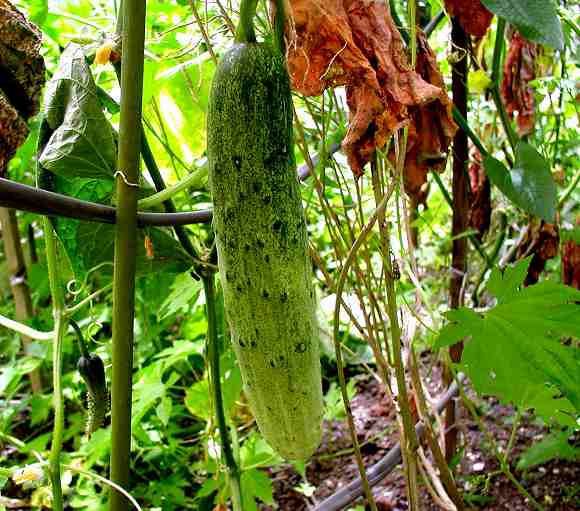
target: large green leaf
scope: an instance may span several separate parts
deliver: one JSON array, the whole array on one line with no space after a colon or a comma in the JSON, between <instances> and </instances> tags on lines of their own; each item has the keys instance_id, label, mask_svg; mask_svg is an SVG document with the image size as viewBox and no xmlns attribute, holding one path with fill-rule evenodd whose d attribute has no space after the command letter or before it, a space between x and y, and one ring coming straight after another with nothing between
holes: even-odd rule
<instances>
[{"instance_id":1,"label":"large green leaf","mask_svg":"<svg viewBox=\"0 0 580 511\"><path fill-rule=\"evenodd\" d=\"M47 86L44 105L44 116L52 133L38 160L43 168L66 178L93 178L113 180L116 158L116 147L113 131L101 108L94 81L82 49L78 44L70 43L62 54L57 70Z\"/></svg>"},{"instance_id":2,"label":"large green leaf","mask_svg":"<svg viewBox=\"0 0 580 511\"><path fill-rule=\"evenodd\" d=\"M549 420L555 419L564 424L574 424L574 414L580 413L580 354L578 348L561 344L560 339L564 337L580 338L580 291L557 283L545 282L521 289L523 279L529 260L523 260L515 268L507 269L503 274L495 268L491 278L491 288L501 299L497 306L483 313L464 308L450 311L445 315L451 322L442 329L435 345L441 348L467 338L460 366L470 378L476 390L481 393L495 395L503 401L527 408L535 408L536 412Z\"/></svg>"},{"instance_id":3,"label":"large green leaf","mask_svg":"<svg viewBox=\"0 0 580 511\"><path fill-rule=\"evenodd\" d=\"M549 222L554 222L556 209L557 198L556 187L548 163L536 149L528 143L521 141L518 145L516 151L516 162L511 172L498 160L490 156L484 159L485 169L492 183L500 189L514 204L527 212L538 216Z\"/></svg>"},{"instance_id":4,"label":"large green leaf","mask_svg":"<svg viewBox=\"0 0 580 511\"><path fill-rule=\"evenodd\" d=\"M520 33L530 40L536 42L558 49L563 48L563 34L561 24L554 5L551 0L482 0L482 2L491 12L504 19L516 27Z\"/></svg>"},{"instance_id":5,"label":"large green leaf","mask_svg":"<svg viewBox=\"0 0 580 511\"><path fill-rule=\"evenodd\" d=\"M44 103L45 130L50 136L39 157L40 169L39 183L53 191L80 199L98 203L110 204L114 193L114 177L116 162L115 134L102 109L102 103L82 48L75 44L70 44L62 54L58 68L48 86ZM114 226L61 218L53 221L74 273L78 278L100 263L113 261L114 245ZM139 275L162 271L177 273L187 270L192 264L189 257L166 229L152 228L138 233L137 248L137 271ZM146 234L151 241L153 253L147 254L144 245Z\"/></svg>"}]
</instances>

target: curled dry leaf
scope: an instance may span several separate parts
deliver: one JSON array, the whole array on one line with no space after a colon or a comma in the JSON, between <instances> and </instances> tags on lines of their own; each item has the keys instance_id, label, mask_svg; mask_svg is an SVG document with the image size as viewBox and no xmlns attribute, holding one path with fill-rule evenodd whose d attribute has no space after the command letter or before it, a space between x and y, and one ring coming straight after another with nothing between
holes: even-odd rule
<instances>
[{"instance_id":1,"label":"curled dry leaf","mask_svg":"<svg viewBox=\"0 0 580 511\"><path fill-rule=\"evenodd\" d=\"M559 231L557 225L548 223L543 220L534 220L528 225L526 233L519 245L516 254L518 260L533 254L533 255L524 284L528 286L538 282L539 276L545 267L546 261L555 257L558 253L559 239Z\"/></svg>"},{"instance_id":2,"label":"curled dry leaf","mask_svg":"<svg viewBox=\"0 0 580 511\"><path fill-rule=\"evenodd\" d=\"M405 191L413 198L416 203L425 203L427 196L427 174L429 170L442 172L446 166L448 148L457 130L457 126L452 117L452 104L446 92L444 81L437 64L436 57L429 45L424 34L420 31L417 35L417 57L416 70L426 82L437 87L439 91L437 98L430 103L410 108L410 120L407 143L407 151L404 172ZM389 156L395 162L395 155L393 150Z\"/></svg>"},{"instance_id":3,"label":"curled dry leaf","mask_svg":"<svg viewBox=\"0 0 580 511\"><path fill-rule=\"evenodd\" d=\"M531 134L534 127L535 107L534 92L529 84L536 76L536 60L538 53L538 45L529 41L516 31L514 31L511 40L509 49L504 66L503 80L501 84L501 94L507 112L512 118L517 111L517 131L520 136Z\"/></svg>"},{"instance_id":4,"label":"curled dry leaf","mask_svg":"<svg viewBox=\"0 0 580 511\"><path fill-rule=\"evenodd\" d=\"M38 112L40 101L41 90L45 80L45 72L44 61L40 55L41 39L41 32L31 23L7 0L0 0L0 174L4 173L9 160L13 157L17 149L24 141L28 133L27 120Z\"/></svg>"},{"instance_id":5,"label":"curled dry leaf","mask_svg":"<svg viewBox=\"0 0 580 511\"><path fill-rule=\"evenodd\" d=\"M394 130L408 123L412 109L433 101L441 96L441 88L429 83L410 67L402 39L392 19L386 2L377 0L291 0L288 11L290 16L287 24L288 52L288 65L293 89L307 96L319 95L328 87L345 85L349 111L349 128L343 144L350 166L356 176L362 175L364 167L377 147L382 148Z\"/></svg>"},{"instance_id":6,"label":"curled dry leaf","mask_svg":"<svg viewBox=\"0 0 580 511\"><path fill-rule=\"evenodd\" d=\"M478 37L483 37L486 33L491 23L493 16L482 4L480 0L445 0L445 8L451 16L456 17L459 23L466 33Z\"/></svg>"},{"instance_id":7,"label":"curled dry leaf","mask_svg":"<svg viewBox=\"0 0 580 511\"><path fill-rule=\"evenodd\" d=\"M470 163L468 169L470 184L471 195L470 200L471 207L470 216L470 226L478 232L477 236L480 241L489 228L491 219L491 185L482 163L482 156L478 149L474 148L471 153Z\"/></svg>"}]
</instances>

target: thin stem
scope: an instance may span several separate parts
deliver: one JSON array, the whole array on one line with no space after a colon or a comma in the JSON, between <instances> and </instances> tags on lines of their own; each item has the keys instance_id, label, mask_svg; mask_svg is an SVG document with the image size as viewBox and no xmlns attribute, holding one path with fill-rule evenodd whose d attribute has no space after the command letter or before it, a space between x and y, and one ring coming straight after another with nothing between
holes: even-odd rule
<instances>
[{"instance_id":1,"label":"thin stem","mask_svg":"<svg viewBox=\"0 0 580 511\"><path fill-rule=\"evenodd\" d=\"M102 294L112 289L113 285L112 284L108 284L100 289L92 293L77 304L73 306L66 309L66 313L67 317L71 317L75 314L85 306L89 304L90 302L98 297Z\"/></svg>"},{"instance_id":2,"label":"thin stem","mask_svg":"<svg viewBox=\"0 0 580 511\"><path fill-rule=\"evenodd\" d=\"M372 230L379 216L385 209L395 185L391 185L390 189L383 198L371 217L365 225L352 246L343 265L336 288L336 302L334 314L334 328L333 335L340 387L347 417L356 459L364 491L372 510L376 511L376 504L374 500L366 474L364 465L357 436L346 385L339 332L340 322L341 297L348 274L350 266L353 264L356 254Z\"/></svg>"},{"instance_id":3,"label":"thin stem","mask_svg":"<svg viewBox=\"0 0 580 511\"><path fill-rule=\"evenodd\" d=\"M121 82L121 102L119 142L118 167L126 179L117 178L117 227L115 237L113 292L112 388L111 399L111 459L110 478L115 484L127 488L129 481L129 472L131 433L132 372L133 354L134 291L135 287L137 223L137 189L127 183L138 183L141 139L141 104L143 80L143 64L146 4L144 0L123 0L123 48ZM125 511L128 504L126 497L118 492L112 492L109 501L109 511Z\"/></svg>"},{"instance_id":4,"label":"thin stem","mask_svg":"<svg viewBox=\"0 0 580 511\"><path fill-rule=\"evenodd\" d=\"M285 0L275 0L276 9L276 13L274 30L274 34L276 42L278 49L282 55L285 55L286 50L285 45L284 31L285 19Z\"/></svg>"},{"instance_id":5,"label":"thin stem","mask_svg":"<svg viewBox=\"0 0 580 511\"><path fill-rule=\"evenodd\" d=\"M62 389L62 349L64 337L68 326L64 314L65 303L64 296L64 288L60 279L57 249L57 239L50 219L45 217L43 221L49 282L51 291L54 323L53 342L53 397L54 421L50 454L49 459L49 470L53 495L53 509L57 511L63 511L63 499L61 481L61 457L64 423L64 403Z\"/></svg>"},{"instance_id":6,"label":"thin stem","mask_svg":"<svg viewBox=\"0 0 580 511\"><path fill-rule=\"evenodd\" d=\"M190 0L190 6L194 15L197 24L212 59L217 67L218 61L217 56L216 56L210 39L207 31L200 17L195 4L195 0Z\"/></svg>"},{"instance_id":7,"label":"thin stem","mask_svg":"<svg viewBox=\"0 0 580 511\"><path fill-rule=\"evenodd\" d=\"M256 38L254 24L253 20L256 14L257 4L257 0L242 0L240 7L240 18L236 33L235 41L238 42L252 43L256 42Z\"/></svg>"},{"instance_id":8,"label":"thin stem","mask_svg":"<svg viewBox=\"0 0 580 511\"><path fill-rule=\"evenodd\" d=\"M576 174L568 188L564 192L558 203L558 209L562 209L563 206L570 197L580 182L580 169L576 173Z\"/></svg>"},{"instance_id":9,"label":"thin stem","mask_svg":"<svg viewBox=\"0 0 580 511\"><path fill-rule=\"evenodd\" d=\"M167 201L182 191L188 189L192 188L195 190L201 190L207 179L208 172L207 167L202 167L189 174L183 179L170 187L164 188L151 196L138 200L138 207L141 209L149 209Z\"/></svg>"},{"instance_id":10,"label":"thin stem","mask_svg":"<svg viewBox=\"0 0 580 511\"><path fill-rule=\"evenodd\" d=\"M465 118L458 109L457 106L453 105L453 109L452 111L454 119L459 126L467 135L472 142L477 148L483 157L489 156L489 153L483 144L481 140L470 127Z\"/></svg>"},{"instance_id":11,"label":"thin stem","mask_svg":"<svg viewBox=\"0 0 580 511\"><path fill-rule=\"evenodd\" d=\"M207 343L207 350L210 367L211 383L215 412L220 436L221 445L228 472L233 507L234 511L243 511L239 470L232 452L224 410L222 393L221 389L220 358L216 316L216 300L214 278L213 274L204 273L202 277L205 295L208 326Z\"/></svg>"},{"instance_id":12,"label":"thin stem","mask_svg":"<svg viewBox=\"0 0 580 511\"><path fill-rule=\"evenodd\" d=\"M499 81L501 73L500 65L503 46L504 42L505 22L503 18L498 17L496 35L493 58L491 79L492 83L491 91L493 100L500 116L501 121L513 152L515 153L518 140L506 110L501 99L499 88Z\"/></svg>"},{"instance_id":13,"label":"thin stem","mask_svg":"<svg viewBox=\"0 0 580 511\"><path fill-rule=\"evenodd\" d=\"M87 477L98 481L112 488L126 497L137 510L138 511L143 511L134 497L121 487L108 479L97 474L91 471L85 470L77 466L71 465L63 465L66 469L83 475Z\"/></svg>"}]
</instances>

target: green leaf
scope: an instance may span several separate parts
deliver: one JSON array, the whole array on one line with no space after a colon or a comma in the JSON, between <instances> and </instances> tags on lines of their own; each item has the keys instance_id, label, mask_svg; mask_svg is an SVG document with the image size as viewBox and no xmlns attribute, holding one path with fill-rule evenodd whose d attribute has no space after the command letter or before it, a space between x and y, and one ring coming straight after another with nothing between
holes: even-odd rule
<instances>
[{"instance_id":1,"label":"green leaf","mask_svg":"<svg viewBox=\"0 0 580 511\"><path fill-rule=\"evenodd\" d=\"M498 303L505 303L510 301L520 289L527 275L528 269L532 259L532 255L517 262L515 266L509 266L502 270L497 267L493 268L487 286L488 291L498 298Z\"/></svg>"},{"instance_id":2,"label":"green leaf","mask_svg":"<svg viewBox=\"0 0 580 511\"><path fill-rule=\"evenodd\" d=\"M156 408L156 413L162 424L163 424L166 428L168 424L171 417L171 413L173 408L173 403L171 397L167 396L164 396Z\"/></svg>"},{"instance_id":3,"label":"green leaf","mask_svg":"<svg viewBox=\"0 0 580 511\"><path fill-rule=\"evenodd\" d=\"M191 302L198 297L201 289L201 282L194 280L189 272L185 272L177 275L171 287L172 291L161 306L158 316L161 321L169 316L187 308L188 309Z\"/></svg>"},{"instance_id":4,"label":"green leaf","mask_svg":"<svg viewBox=\"0 0 580 511\"><path fill-rule=\"evenodd\" d=\"M278 454L276 454L263 437L256 432L254 432L249 436L240 449L240 461L241 469L243 470L247 467L262 467L275 466L281 464L283 460Z\"/></svg>"},{"instance_id":5,"label":"green leaf","mask_svg":"<svg viewBox=\"0 0 580 511\"><path fill-rule=\"evenodd\" d=\"M551 0L482 0L483 5L493 13L509 22L517 28L520 33L528 39L551 47L555 49L563 49L563 34L561 24L554 5Z\"/></svg>"},{"instance_id":6,"label":"green leaf","mask_svg":"<svg viewBox=\"0 0 580 511\"><path fill-rule=\"evenodd\" d=\"M39 158L39 162L44 169L67 178L81 177L113 180L116 163L116 147L112 128L103 113L91 72L82 49L78 44L70 43L61 56L59 66L46 88L44 104L44 115L52 133Z\"/></svg>"},{"instance_id":7,"label":"green leaf","mask_svg":"<svg viewBox=\"0 0 580 511\"><path fill-rule=\"evenodd\" d=\"M58 232L76 273L81 275L89 269L104 262L113 262L114 252L115 226L107 224L97 224L89 222L69 221L64 229L60 221ZM169 273L181 273L191 266L191 259L183 250L178 242L164 228L148 228L147 233L153 246L153 258L151 259L147 256L144 244L145 233L140 229L137 235L137 275L143 275L154 272L165 271Z\"/></svg>"},{"instance_id":8,"label":"green leaf","mask_svg":"<svg viewBox=\"0 0 580 511\"><path fill-rule=\"evenodd\" d=\"M249 502L250 499L258 499L269 505L273 505L274 503L272 483L269 477L262 472L256 469L252 469L243 472L241 476L241 484L244 503L244 509L249 509L256 508L256 505Z\"/></svg>"},{"instance_id":9,"label":"green leaf","mask_svg":"<svg viewBox=\"0 0 580 511\"><path fill-rule=\"evenodd\" d=\"M525 470L544 463L556 458L571 461L580 461L580 447L572 445L569 440L573 433L573 429L564 429L566 430L553 432L537 443L528 448L521 456L517 464L517 470Z\"/></svg>"},{"instance_id":10,"label":"green leaf","mask_svg":"<svg viewBox=\"0 0 580 511\"><path fill-rule=\"evenodd\" d=\"M46 20L48 13L48 0L29 0L28 13L30 21L31 21L40 27L43 25Z\"/></svg>"},{"instance_id":11,"label":"green leaf","mask_svg":"<svg viewBox=\"0 0 580 511\"><path fill-rule=\"evenodd\" d=\"M528 262L524 261L509 271L504 272L504 279L496 272L491 287L495 294L501 299L497 306L482 314L463 308L448 312L446 317L451 321L441 331L434 346L441 347L466 339L460 367L470 378L478 393L495 395L504 402L527 408L535 408L537 413L548 420L555 419L565 425L574 423L573 417L580 409L580 353L574 344L567 346L559 342L562 337L580 337L580 292L572 288L551 282L543 282L521 290L517 290Z\"/></svg>"},{"instance_id":12,"label":"green leaf","mask_svg":"<svg viewBox=\"0 0 580 511\"><path fill-rule=\"evenodd\" d=\"M555 216L557 199L556 188L549 165L539 152L531 145L522 141L517 145L515 166L511 172L498 160L490 156L484 157L484 166L492 183L500 189L514 204L527 212L538 216L549 222L555 222Z\"/></svg>"},{"instance_id":13,"label":"green leaf","mask_svg":"<svg viewBox=\"0 0 580 511\"><path fill-rule=\"evenodd\" d=\"M175 364L185 360L192 355L202 355L204 349L202 340L195 341L181 340L176 340L173 345L156 354L154 358L157 360L163 360L163 370L165 371Z\"/></svg>"},{"instance_id":14,"label":"green leaf","mask_svg":"<svg viewBox=\"0 0 580 511\"><path fill-rule=\"evenodd\" d=\"M31 426L36 426L36 425L44 423L48 417L51 411L51 402L52 398L50 395L34 394L30 402L31 408Z\"/></svg>"},{"instance_id":15,"label":"green leaf","mask_svg":"<svg viewBox=\"0 0 580 511\"><path fill-rule=\"evenodd\" d=\"M209 398L209 387L208 380L204 379L197 382L187 389L185 397L185 405L191 414L206 421L210 419L212 411Z\"/></svg>"}]
</instances>

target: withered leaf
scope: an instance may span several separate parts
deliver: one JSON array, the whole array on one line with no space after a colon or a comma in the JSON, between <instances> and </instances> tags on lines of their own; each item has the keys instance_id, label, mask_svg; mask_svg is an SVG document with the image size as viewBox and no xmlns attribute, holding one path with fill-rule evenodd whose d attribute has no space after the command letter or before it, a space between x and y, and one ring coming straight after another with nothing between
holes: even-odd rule
<instances>
[{"instance_id":1,"label":"withered leaf","mask_svg":"<svg viewBox=\"0 0 580 511\"><path fill-rule=\"evenodd\" d=\"M410 67L402 39L390 15L387 2L376 0L290 0L290 20L287 25L288 51L288 65L293 89L307 96L320 95L327 87L345 85L349 111L349 128L342 145L352 170L358 176L362 175L364 167L377 147L383 147L394 130L408 123L412 108L429 103L440 97L441 88L426 81Z\"/></svg>"},{"instance_id":2,"label":"withered leaf","mask_svg":"<svg viewBox=\"0 0 580 511\"><path fill-rule=\"evenodd\" d=\"M445 0L445 8L450 15L458 19L459 23L466 33L478 37L483 37L486 33L491 23L493 14L484 7L480 0Z\"/></svg>"},{"instance_id":3,"label":"withered leaf","mask_svg":"<svg viewBox=\"0 0 580 511\"><path fill-rule=\"evenodd\" d=\"M24 141L28 134L27 120L38 112L41 92L45 79L45 68L43 59L40 55L41 39L41 32L31 23L7 0L0 0L0 175L5 172L8 162L14 155L17 149Z\"/></svg>"},{"instance_id":4,"label":"withered leaf","mask_svg":"<svg viewBox=\"0 0 580 511\"><path fill-rule=\"evenodd\" d=\"M503 79L501 85L501 94L507 112L512 118L517 111L516 121L518 134L522 136L531 134L534 128L535 110L534 92L529 83L536 78L536 60L538 53L538 45L529 41L516 31L514 31L511 40L504 66Z\"/></svg>"}]
</instances>

